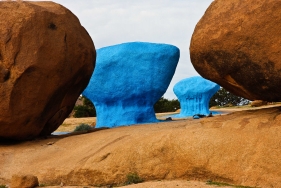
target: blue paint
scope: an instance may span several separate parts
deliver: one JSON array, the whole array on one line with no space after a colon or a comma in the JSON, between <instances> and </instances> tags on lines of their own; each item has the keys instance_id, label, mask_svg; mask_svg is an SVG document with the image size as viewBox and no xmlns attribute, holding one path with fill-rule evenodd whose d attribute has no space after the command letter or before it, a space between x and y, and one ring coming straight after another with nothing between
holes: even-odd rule
<instances>
[{"instance_id":1,"label":"blue paint","mask_svg":"<svg viewBox=\"0 0 281 188\"><path fill-rule=\"evenodd\" d=\"M193 119L199 119L201 118L197 115L195 115L194 114Z\"/></svg>"},{"instance_id":2,"label":"blue paint","mask_svg":"<svg viewBox=\"0 0 281 188\"><path fill-rule=\"evenodd\" d=\"M209 107L209 102L212 96L219 90L220 86L215 83L205 79L199 76L194 76L196 77L192 77L185 79L182 80L175 85L173 89L180 102L181 107L181 111L179 115L174 116L180 118L183 117L192 116L196 114L208 115L210 114Z\"/></svg>"},{"instance_id":3,"label":"blue paint","mask_svg":"<svg viewBox=\"0 0 281 188\"><path fill-rule=\"evenodd\" d=\"M158 122L155 116L153 106L166 91L174 74L179 58L180 53L178 48L174 46L165 44L159 44L139 42L131 42L107 47L97 50L97 57L95 69L89 84L82 94L92 101L96 107L97 117L96 127L113 127L143 123Z\"/></svg>"}]
</instances>

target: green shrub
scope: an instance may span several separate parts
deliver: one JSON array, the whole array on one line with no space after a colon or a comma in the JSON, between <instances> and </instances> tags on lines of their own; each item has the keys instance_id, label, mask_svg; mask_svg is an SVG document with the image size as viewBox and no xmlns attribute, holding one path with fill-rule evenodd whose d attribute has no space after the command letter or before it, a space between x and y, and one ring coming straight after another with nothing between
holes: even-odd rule
<instances>
[{"instance_id":1,"label":"green shrub","mask_svg":"<svg viewBox=\"0 0 281 188\"><path fill-rule=\"evenodd\" d=\"M87 124L82 123L82 125L81 123L78 127L77 125L76 128L75 127L74 132L83 131L87 131L93 129L93 127Z\"/></svg>"},{"instance_id":2,"label":"green shrub","mask_svg":"<svg viewBox=\"0 0 281 188\"><path fill-rule=\"evenodd\" d=\"M128 174L127 175L127 179L126 183L127 185L130 184L135 184L143 182L143 181L139 176L137 173L130 173Z\"/></svg>"},{"instance_id":3,"label":"green shrub","mask_svg":"<svg viewBox=\"0 0 281 188\"><path fill-rule=\"evenodd\" d=\"M7 186L5 185L0 185L0 188L7 188Z\"/></svg>"},{"instance_id":4,"label":"green shrub","mask_svg":"<svg viewBox=\"0 0 281 188\"><path fill-rule=\"evenodd\" d=\"M233 106L241 106L249 104L250 101L249 100L239 96L237 96L228 91L222 87L212 96L212 97L209 102L209 107L218 106L222 107L222 106L226 107Z\"/></svg>"},{"instance_id":5,"label":"green shrub","mask_svg":"<svg viewBox=\"0 0 281 188\"><path fill-rule=\"evenodd\" d=\"M96 116L96 112L94 108L91 108L87 106L81 105L77 105L79 106L75 106L73 110L74 110L74 115L72 115L76 118L85 117L94 117Z\"/></svg>"},{"instance_id":6,"label":"green shrub","mask_svg":"<svg viewBox=\"0 0 281 188\"><path fill-rule=\"evenodd\" d=\"M154 105L154 109L155 113L172 112L177 111L175 110L180 109L180 104L178 100L176 99L174 99L170 100L163 97L161 97Z\"/></svg>"},{"instance_id":7,"label":"green shrub","mask_svg":"<svg viewBox=\"0 0 281 188\"><path fill-rule=\"evenodd\" d=\"M90 100L85 97L82 97L81 100L83 101L83 105L79 105L75 106L73 110L74 114L72 115L76 118L85 117L96 117L96 112L95 108L93 104Z\"/></svg>"}]
</instances>

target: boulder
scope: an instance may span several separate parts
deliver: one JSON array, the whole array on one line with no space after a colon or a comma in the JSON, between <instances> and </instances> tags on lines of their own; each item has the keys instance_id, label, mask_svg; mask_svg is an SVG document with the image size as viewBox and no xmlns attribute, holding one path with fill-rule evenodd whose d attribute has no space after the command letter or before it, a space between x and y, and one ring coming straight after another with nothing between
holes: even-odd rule
<instances>
[{"instance_id":1,"label":"boulder","mask_svg":"<svg viewBox=\"0 0 281 188\"><path fill-rule=\"evenodd\" d=\"M33 188L39 186L39 182L37 177L33 175L13 175L11 179L10 188Z\"/></svg>"},{"instance_id":2,"label":"boulder","mask_svg":"<svg viewBox=\"0 0 281 188\"><path fill-rule=\"evenodd\" d=\"M176 117L180 117L178 118L192 116L196 115L196 116L200 117L200 115L204 116L204 117L210 114L209 107L209 102L211 98L220 88L220 86L215 83L205 79L200 76L196 76L188 78L182 80L175 85L173 89L174 92L178 98L181 106L181 109L180 114L173 116ZM198 118L193 118L196 119Z\"/></svg>"},{"instance_id":3,"label":"boulder","mask_svg":"<svg viewBox=\"0 0 281 188\"><path fill-rule=\"evenodd\" d=\"M20 140L31 139L40 135L45 136L55 131L72 110L77 99L88 83L94 68L95 62L95 47L88 33L81 25L77 17L66 8L58 4L51 2L0 2L0 96L0 139L13 139Z\"/></svg>"},{"instance_id":4,"label":"boulder","mask_svg":"<svg viewBox=\"0 0 281 188\"><path fill-rule=\"evenodd\" d=\"M96 67L89 84L82 94L92 101L96 109L97 115L97 121L96 128L103 127L112 127L142 123L153 122L157 122L153 106L166 91L174 74L179 58L179 49L173 45L138 42L131 42L102 48L97 50L97 56Z\"/></svg>"},{"instance_id":5,"label":"boulder","mask_svg":"<svg viewBox=\"0 0 281 188\"><path fill-rule=\"evenodd\" d=\"M267 101L257 100L253 101L252 101L250 105L253 107L259 107L265 105L267 105Z\"/></svg>"},{"instance_id":6,"label":"boulder","mask_svg":"<svg viewBox=\"0 0 281 188\"><path fill-rule=\"evenodd\" d=\"M281 27L281 5L280 1L272 0L249 0L245 1L235 0L215 0L209 7L197 25L193 34L190 46L191 61L198 73L204 77L217 83L231 92L235 94L251 100L279 101L281 98L281 60L280 56L281 52L281 34L279 31Z\"/></svg>"}]
</instances>

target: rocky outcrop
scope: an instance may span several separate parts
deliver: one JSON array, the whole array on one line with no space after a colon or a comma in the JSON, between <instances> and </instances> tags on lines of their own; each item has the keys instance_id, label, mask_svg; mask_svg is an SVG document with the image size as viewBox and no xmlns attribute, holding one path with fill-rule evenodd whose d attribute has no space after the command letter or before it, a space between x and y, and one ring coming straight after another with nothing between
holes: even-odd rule
<instances>
[{"instance_id":1,"label":"rocky outcrop","mask_svg":"<svg viewBox=\"0 0 281 188\"><path fill-rule=\"evenodd\" d=\"M244 111L229 114L196 120L185 120L165 122L135 126L127 126L103 130L86 134L60 138L44 139L21 143L14 145L0 145L0 185L8 183L13 174L23 173L37 175L40 184L51 185L88 185L103 185L122 184L127 181L126 176L131 173L136 173L142 179L146 181L152 180L175 179L191 180L195 179L205 181L210 180L245 186L268 188L272 187L281 188L281 169L277 167L281 166L281 152L281 123L280 106L276 108Z\"/></svg>"},{"instance_id":2,"label":"rocky outcrop","mask_svg":"<svg viewBox=\"0 0 281 188\"><path fill-rule=\"evenodd\" d=\"M219 90L220 86L215 83L214 83L199 76L196 76L188 78L182 80L175 85L173 89L174 92L178 98L180 102L181 109L180 114L173 116L176 117L183 117L192 116L196 114L204 115L206 116L210 114L209 107L209 102L212 96Z\"/></svg>"},{"instance_id":3,"label":"rocky outcrop","mask_svg":"<svg viewBox=\"0 0 281 188\"><path fill-rule=\"evenodd\" d=\"M91 100L94 104L97 114L97 122L96 127L112 127L142 123L157 122L153 106L166 91L174 74L179 58L180 53L178 48L174 46L165 44L159 44L139 42L131 42L102 48L97 50L97 58L96 67L89 84L82 94Z\"/></svg>"},{"instance_id":4,"label":"rocky outcrop","mask_svg":"<svg viewBox=\"0 0 281 188\"><path fill-rule=\"evenodd\" d=\"M0 2L0 93L0 139L16 139L20 140L33 138L40 135L47 135L54 131L59 126L72 110L77 98L87 85L93 71L95 62L95 50L94 45L88 33L81 25L77 17L61 5L51 2L10 2Z\"/></svg>"},{"instance_id":5,"label":"rocky outcrop","mask_svg":"<svg viewBox=\"0 0 281 188\"><path fill-rule=\"evenodd\" d=\"M281 50L281 33L277 31L281 28L281 5L279 1L271 0L249 0L245 1L235 0L215 0L209 7L197 25L193 34L190 46L191 61L198 73L204 77L215 82L235 94L251 100L279 101L281 98L281 89L280 85L281 81L281 60L280 56Z\"/></svg>"}]
</instances>

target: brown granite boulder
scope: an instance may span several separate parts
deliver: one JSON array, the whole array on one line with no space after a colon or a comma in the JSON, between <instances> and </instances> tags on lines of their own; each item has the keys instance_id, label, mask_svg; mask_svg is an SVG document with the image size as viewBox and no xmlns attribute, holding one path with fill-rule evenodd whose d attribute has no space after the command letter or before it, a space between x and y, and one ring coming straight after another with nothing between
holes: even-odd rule
<instances>
[{"instance_id":1,"label":"brown granite boulder","mask_svg":"<svg viewBox=\"0 0 281 188\"><path fill-rule=\"evenodd\" d=\"M197 25L192 37L190 48L191 61L198 73L204 77L215 82L235 94L252 100L281 101L281 34L280 30L281 26L281 2L274 0L249 0L245 1L237 0L215 0L209 7Z\"/></svg>"},{"instance_id":2,"label":"brown granite boulder","mask_svg":"<svg viewBox=\"0 0 281 188\"><path fill-rule=\"evenodd\" d=\"M64 7L58 4L51 2L0 2L0 107L0 139L15 139L19 140L30 139L40 135L47 135L56 130L72 110L77 98L87 85L94 69L96 54L93 42L86 30L81 25L78 19L74 14Z\"/></svg>"}]
</instances>

